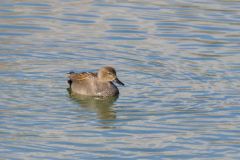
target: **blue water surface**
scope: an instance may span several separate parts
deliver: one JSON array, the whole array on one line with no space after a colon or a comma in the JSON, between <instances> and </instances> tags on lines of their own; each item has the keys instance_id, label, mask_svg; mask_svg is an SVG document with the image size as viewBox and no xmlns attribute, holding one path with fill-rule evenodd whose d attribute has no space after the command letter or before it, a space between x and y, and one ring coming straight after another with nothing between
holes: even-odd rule
<instances>
[{"instance_id":1,"label":"blue water surface","mask_svg":"<svg viewBox=\"0 0 240 160\"><path fill-rule=\"evenodd\" d=\"M46 0L42 1L26 0L3 0L0 5L0 155L0 159L67 159L71 160L86 159L205 159L213 160L226 159L240 159L240 37L240 0L200 1L191 0L131 1L110 1ZM115 67L120 80L125 83L125 87L119 86L120 92L118 99L111 99L105 100L69 96L66 73L70 72L95 71L99 68L106 65Z\"/></svg>"}]
</instances>

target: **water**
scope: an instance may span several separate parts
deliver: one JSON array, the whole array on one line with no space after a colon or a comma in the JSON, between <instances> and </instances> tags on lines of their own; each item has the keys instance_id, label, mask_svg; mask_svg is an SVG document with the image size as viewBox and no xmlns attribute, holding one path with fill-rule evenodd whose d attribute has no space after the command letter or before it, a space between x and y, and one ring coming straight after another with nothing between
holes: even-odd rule
<instances>
[{"instance_id":1,"label":"water","mask_svg":"<svg viewBox=\"0 0 240 160\"><path fill-rule=\"evenodd\" d=\"M240 1L236 0L202 1L189 0L137 1L85 1L45 0L41 1L25 0L2 0L0 6L0 92L0 159L153 159L240 159L240 153L240 53ZM73 97L68 94L65 73L72 71L95 71L106 64L116 67L119 78L127 87L119 87L121 95L117 98L105 100Z\"/></svg>"}]
</instances>

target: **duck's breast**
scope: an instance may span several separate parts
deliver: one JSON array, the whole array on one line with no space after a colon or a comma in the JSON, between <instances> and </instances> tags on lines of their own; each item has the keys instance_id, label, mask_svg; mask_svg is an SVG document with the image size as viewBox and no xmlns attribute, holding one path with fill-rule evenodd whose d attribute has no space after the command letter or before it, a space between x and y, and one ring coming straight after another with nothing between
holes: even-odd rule
<instances>
[{"instance_id":1,"label":"duck's breast","mask_svg":"<svg viewBox=\"0 0 240 160\"><path fill-rule=\"evenodd\" d=\"M114 96L119 94L119 90L118 89L112 82L108 82L106 83L98 84L97 87L97 96Z\"/></svg>"}]
</instances>

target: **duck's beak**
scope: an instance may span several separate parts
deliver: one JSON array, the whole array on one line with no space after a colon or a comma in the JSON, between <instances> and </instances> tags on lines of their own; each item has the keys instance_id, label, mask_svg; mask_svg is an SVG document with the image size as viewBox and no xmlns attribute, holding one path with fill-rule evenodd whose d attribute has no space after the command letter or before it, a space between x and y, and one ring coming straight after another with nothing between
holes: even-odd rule
<instances>
[{"instance_id":1,"label":"duck's beak","mask_svg":"<svg viewBox=\"0 0 240 160\"><path fill-rule=\"evenodd\" d=\"M123 86L124 86L124 82L123 84L117 77L114 81L115 82Z\"/></svg>"}]
</instances>

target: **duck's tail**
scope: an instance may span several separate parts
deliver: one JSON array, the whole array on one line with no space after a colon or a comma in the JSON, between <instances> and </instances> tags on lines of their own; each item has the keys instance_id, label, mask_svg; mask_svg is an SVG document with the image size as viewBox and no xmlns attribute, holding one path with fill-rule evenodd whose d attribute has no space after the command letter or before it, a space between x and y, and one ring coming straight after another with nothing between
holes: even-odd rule
<instances>
[{"instance_id":1,"label":"duck's tail","mask_svg":"<svg viewBox=\"0 0 240 160\"><path fill-rule=\"evenodd\" d=\"M65 76L69 77L70 75L76 73L73 71L71 71L65 74L67 75Z\"/></svg>"},{"instance_id":2,"label":"duck's tail","mask_svg":"<svg viewBox=\"0 0 240 160\"><path fill-rule=\"evenodd\" d=\"M66 74L66 75L69 79L70 77L69 76L74 73L76 73L72 71ZM71 88L72 82L72 80L70 79L67 81L69 85L69 88Z\"/></svg>"}]
</instances>

